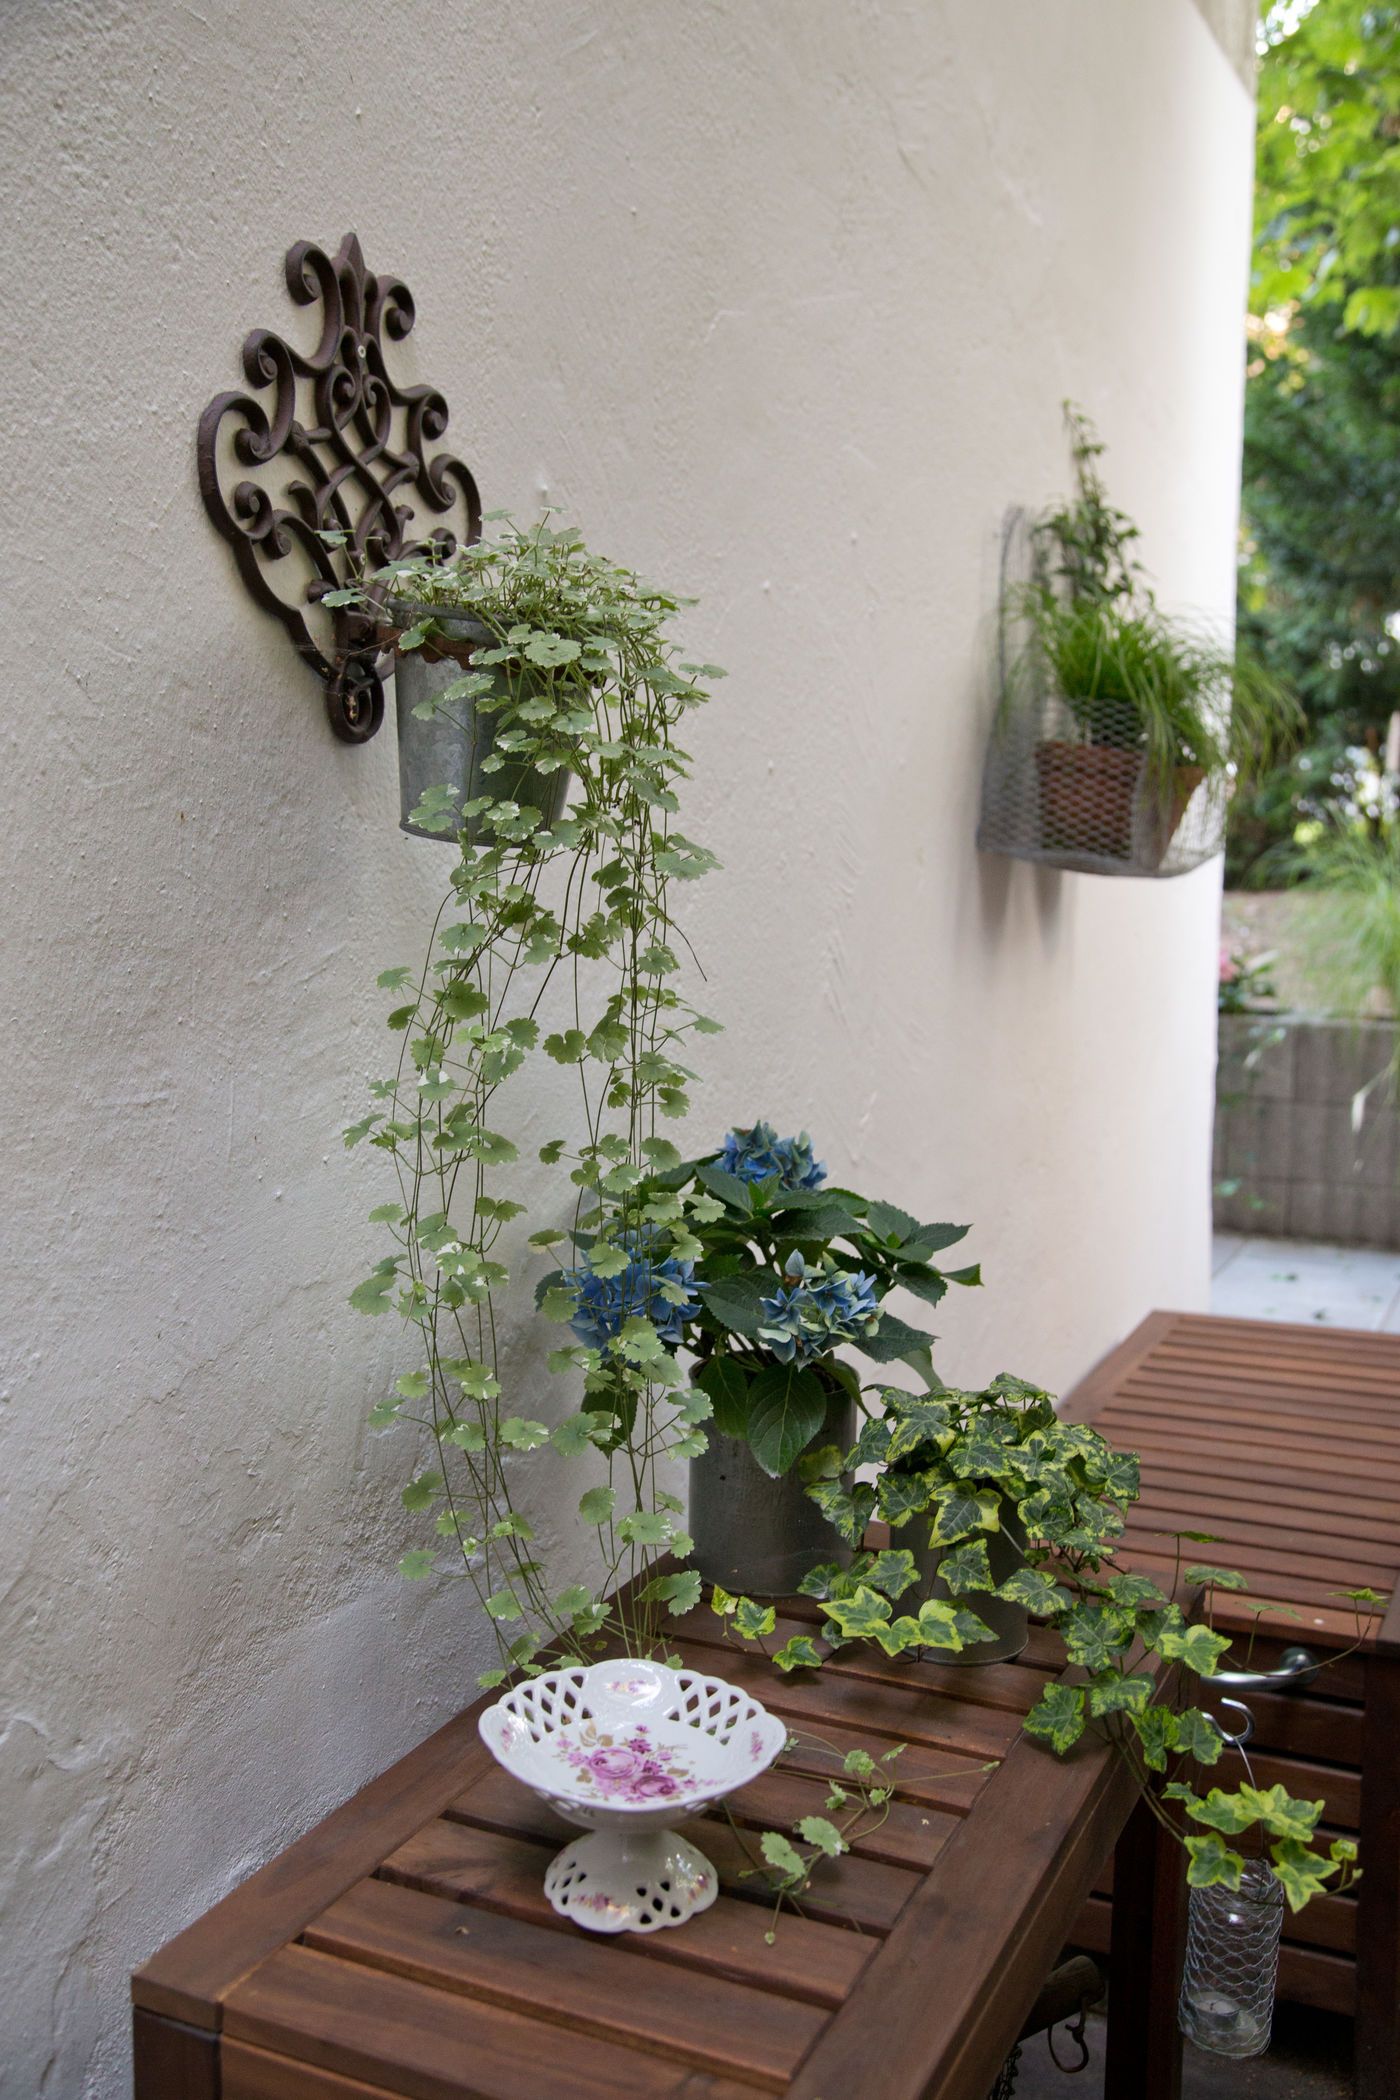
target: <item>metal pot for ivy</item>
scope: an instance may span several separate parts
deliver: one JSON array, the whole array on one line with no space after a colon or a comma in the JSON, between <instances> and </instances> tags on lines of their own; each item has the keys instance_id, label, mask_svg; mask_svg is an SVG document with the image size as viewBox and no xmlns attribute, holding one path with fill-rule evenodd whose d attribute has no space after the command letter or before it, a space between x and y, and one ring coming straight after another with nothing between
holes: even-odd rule
<instances>
[{"instance_id":1,"label":"metal pot for ivy","mask_svg":"<svg viewBox=\"0 0 1400 2100\"><path fill-rule=\"evenodd\" d=\"M564 766L548 775L509 755L500 769L484 769L498 738L499 713L470 698L446 702L440 711L424 715L417 713L469 669L474 652L494 640L485 627L469 617L414 602L390 600L384 610L399 633L425 618L432 618L437 632L424 647L395 654L395 698L400 770L401 830L414 836L451 839L462 828L474 843L483 833L480 819L460 819L462 805L485 795L538 808L546 825L554 823L562 812L569 776ZM412 818L426 791L441 787L451 788L454 823L446 830L429 830ZM486 667L498 681L496 691L505 691L500 667Z\"/></svg>"},{"instance_id":2,"label":"metal pot for ivy","mask_svg":"<svg viewBox=\"0 0 1400 2100\"><path fill-rule=\"evenodd\" d=\"M943 1650L905 1651L912 1656L918 1651L927 1659L954 1664L980 1664L1013 1659L1023 1651L1029 1639L1029 1615L1026 1608L991 1595L970 1592L954 1597L940 1578L939 1571L946 1549L911 1543L920 1581L900 1602L898 1609L916 1613L919 1604L929 1598L955 1603L972 1612L991 1629L991 1638L967 1644L956 1654ZM1026 1532L1018 1517L1006 1513L998 1531L980 1534L986 1547L993 1580L1000 1584L1025 1563ZM918 1532L926 1529L926 1520L915 1518L911 1530ZM893 1543L905 1543L897 1533Z\"/></svg>"},{"instance_id":3,"label":"metal pot for ivy","mask_svg":"<svg viewBox=\"0 0 1400 2100\"><path fill-rule=\"evenodd\" d=\"M791 1595L806 1572L821 1562L849 1563L852 1554L808 1495L798 1464L774 1479L758 1465L745 1438L722 1434L710 1423L708 1451L690 1461L688 1528L695 1542L693 1560L706 1583L715 1583L732 1592L759 1597ZM835 1445L844 1453L854 1442L855 1403L845 1391L834 1387L829 1394L826 1415L809 1448Z\"/></svg>"}]
</instances>

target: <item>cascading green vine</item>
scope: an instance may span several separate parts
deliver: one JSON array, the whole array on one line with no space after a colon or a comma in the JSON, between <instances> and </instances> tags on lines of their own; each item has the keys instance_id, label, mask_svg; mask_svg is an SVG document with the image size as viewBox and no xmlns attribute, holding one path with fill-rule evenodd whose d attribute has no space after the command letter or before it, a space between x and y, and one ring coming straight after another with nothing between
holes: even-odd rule
<instances>
[{"instance_id":1,"label":"cascading green vine","mask_svg":"<svg viewBox=\"0 0 1400 2100\"><path fill-rule=\"evenodd\" d=\"M388 1025L402 1040L396 1070L369 1086L375 1108L344 1134L349 1147L366 1140L393 1159L400 1196L370 1213L394 1243L350 1300L370 1315L396 1309L421 1335L422 1360L371 1413L373 1426L413 1425L429 1454L404 1491L405 1506L432 1518L443 1546L413 1549L400 1565L412 1577L447 1565L464 1572L497 1629L501 1666L482 1677L493 1684L540 1654L581 1655L603 1634L619 1634L633 1653L656 1646L664 1612L689 1609L699 1597L698 1574L652 1574L658 1556L686 1557L682 1502L662 1485L662 1462L703 1450L707 1397L686 1387L667 1342L693 1307L689 1267L700 1250L688 1222L719 1208L704 1190L665 1191L653 1179L681 1159L657 1122L686 1115L691 1072L679 1059L687 1033L717 1029L677 988L682 937L670 912L670 884L700 878L715 862L674 824L687 760L674 735L718 668L680 661L666 629L684 602L589 552L577 533L540 524L456 551L395 562L352 592L331 594L395 620L397 650L458 657L462 671L416 711L490 723L493 746L482 767L493 789L459 805L450 786L428 791L413 816L422 827L457 836L458 857L422 963L383 971L377 982L397 997ZM526 1206L505 1190L520 1149L508 1132L507 1085L538 1056L577 1070L580 1108L577 1129L538 1148L543 1163L569 1162L571 1219L530 1233L530 1249L576 1244L578 1267L555 1273L541 1293L545 1317L574 1324L576 1337L550 1355L550 1370L582 1378L583 1405L551 1428L516 1400L503 1359L498 1308L511 1277L500 1242ZM599 1584L552 1588L518 1495L515 1456L548 1445L570 1461L596 1454L599 1477L577 1505L602 1542ZM574 783L567 814L554 820L521 794L567 773ZM462 643L464 616L480 638Z\"/></svg>"}]
</instances>

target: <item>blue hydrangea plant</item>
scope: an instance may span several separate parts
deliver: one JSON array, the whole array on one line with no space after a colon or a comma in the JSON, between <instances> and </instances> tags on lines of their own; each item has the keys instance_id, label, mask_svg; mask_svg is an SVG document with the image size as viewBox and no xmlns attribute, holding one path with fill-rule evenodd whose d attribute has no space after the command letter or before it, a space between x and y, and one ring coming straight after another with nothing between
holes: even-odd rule
<instances>
[{"instance_id":1,"label":"blue hydrangea plant","mask_svg":"<svg viewBox=\"0 0 1400 2100\"><path fill-rule=\"evenodd\" d=\"M839 1351L854 1349L879 1364L902 1358L930 1377L932 1335L907 1323L884 1302L898 1288L936 1306L951 1282L967 1285L980 1281L976 1266L944 1273L932 1258L964 1238L966 1226L922 1223L901 1209L831 1184L807 1133L783 1138L767 1120L732 1127L714 1153L655 1175L640 1193L651 1201L683 1200L689 1237L684 1274L663 1274L664 1264L607 1280L623 1289L607 1296L584 1265L567 1276L576 1297L575 1331L599 1348L607 1341L596 1321L634 1316L643 1307L668 1349L683 1344L695 1357L694 1381L713 1409L713 1428L746 1439L758 1463L775 1479L799 1464L820 1470L825 1449L817 1443L834 1399L844 1394L859 1400L861 1376Z\"/></svg>"}]
</instances>

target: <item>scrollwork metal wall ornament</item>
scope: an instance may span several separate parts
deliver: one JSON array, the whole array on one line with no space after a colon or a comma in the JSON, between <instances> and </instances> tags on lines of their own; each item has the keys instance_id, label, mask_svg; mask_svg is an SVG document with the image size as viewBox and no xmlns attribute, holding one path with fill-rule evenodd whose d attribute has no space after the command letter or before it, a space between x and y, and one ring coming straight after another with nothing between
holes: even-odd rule
<instances>
[{"instance_id":1,"label":"scrollwork metal wall ornament","mask_svg":"<svg viewBox=\"0 0 1400 2100\"><path fill-rule=\"evenodd\" d=\"M445 432L450 413L442 393L426 385L399 385L386 360L384 343L401 343L415 324L413 296L401 281L368 272L357 237L350 233L333 259L311 242L298 242L285 255L286 283L294 303L321 308L320 340L304 352L268 329L254 329L243 342L242 363L250 391L222 391L205 408L198 429L199 485L209 517L234 549L246 587L257 602L281 621L299 652L322 680L331 727L345 741L363 743L378 730L385 710L375 623L362 612L320 602L365 570L433 543L447 552L480 534L480 503L474 478L461 460L434 448Z\"/></svg>"}]
</instances>

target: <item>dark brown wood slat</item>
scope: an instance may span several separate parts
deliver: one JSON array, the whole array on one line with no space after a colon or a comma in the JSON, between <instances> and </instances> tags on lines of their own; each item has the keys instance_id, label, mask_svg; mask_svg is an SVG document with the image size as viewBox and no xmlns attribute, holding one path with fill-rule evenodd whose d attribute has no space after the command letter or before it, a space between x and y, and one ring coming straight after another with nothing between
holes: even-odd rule
<instances>
[{"instance_id":1,"label":"dark brown wood slat","mask_svg":"<svg viewBox=\"0 0 1400 2100\"><path fill-rule=\"evenodd\" d=\"M767 1709L789 1721L791 1727L822 1732L828 1723L838 1723L859 1734L873 1753L895 1740L946 1749L977 1758L1002 1758L1020 1731L1019 1717L995 1709L966 1706L955 1696L849 1678L839 1669L779 1677L763 1659L732 1652L726 1660L725 1679L760 1699ZM680 1641L681 1658L700 1670L712 1667L709 1650ZM1028 1685L1027 1710L1036 1695Z\"/></svg>"},{"instance_id":2,"label":"dark brown wood slat","mask_svg":"<svg viewBox=\"0 0 1400 2100\"><path fill-rule=\"evenodd\" d=\"M785 1918L771 1948L764 1940L770 1921L762 1907L722 1895L711 1908L688 1919L683 1930L617 1935L619 1953L748 1982L761 1974L768 1990L832 2009L841 2004L880 1941L871 1936L801 1918ZM537 1842L446 1820L419 1831L386 1860L380 1875L409 1887L455 1899L564 1932L579 1930L555 1915L542 1889L547 1856Z\"/></svg>"},{"instance_id":3,"label":"dark brown wood slat","mask_svg":"<svg viewBox=\"0 0 1400 2100\"><path fill-rule=\"evenodd\" d=\"M1182 1339L1212 1339L1219 1333L1227 1342L1233 1335L1264 1350L1281 1350L1286 1354L1326 1347L1335 1342L1341 1355L1364 1354L1383 1348L1387 1338L1368 1328L1329 1327L1324 1329L1313 1323L1250 1319L1246 1317L1194 1312L1177 1312L1166 1316Z\"/></svg>"},{"instance_id":4,"label":"dark brown wood slat","mask_svg":"<svg viewBox=\"0 0 1400 2100\"><path fill-rule=\"evenodd\" d=\"M753 2100L755 2085L709 2074L655 2055L575 2033L562 2042L557 2026L300 1947L292 1945L274 1956L230 1992L225 2001L226 2033L272 2052L293 2050L300 2060L381 2086L410 2100L537 2100L557 2087L564 2067L572 2100Z\"/></svg>"},{"instance_id":5,"label":"dark brown wood slat","mask_svg":"<svg viewBox=\"0 0 1400 2100\"><path fill-rule=\"evenodd\" d=\"M907 1690L949 1695L971 1706L986 1706L1022 1717L1062 1666L1062 1658L1053 1665L1023 1666L1018 1662L968 1666L889 1657L873 1644L855 1644L839 1651L841 1677L846 1681L871 1681ZM720 1657L709 1665L720 1674L728 1675L728 1659L738 1653L754 1654L726 1640L714 1615L696 1613L685 1621L685 1637L688 1647L709 1647ZM768 1644L774 1650L794 1635L809 1631L810 1622L785 1615L778 1617ZM804 1682L814 1682L810 1674L803 1672Z\"/></svg>"},{"instance_id":6,"label":"dark brown wood slat","mask_svg":"<svg viewBox=\"0 0 1400 2100\"><path fill-rule=\"evenodd\" d=\"M225 2041L221 2051L222 2083L221 2100L386 2100L386 2088L313 2068L306 2063L233 2041ZM171 2095L169 2100L183 2100L183 2096Z\"/></svg>"},{"instance_id":7,"label":"dark brown wood slat","mask_svg":"<svg viewBox=\"0 0 1400 2100\"><path fill-rule=\"evenodd\" d=\"M1357 2008L1356 1967L1350 1959L1318 1949L1303 1948L1285 1940L1280 1953L1279 1986L1281 1995L1293 2002L1352 2017ZM1089 1896L1079 1913L1067 1940L1072 1948L1099 1955L1108 1953L1111 1927L1111 1905L1101 1897Z\"/></svg>"},{"instance_id":8,"label":"dark brown wood slat","mask_svg":"<svg viewBox=\"0 0 1400 2100\"><path fill-rule=\"evenodd\" d=\"M1191 1360L1212 1375L1217 1367L1236 1365L1248 1368L1263 1363L1297 1375L1311 1375L1321 1383L1340 1386L1357 1374L1377 1378L1400 1395L1393 1351L1386 1349L1389 1337L1370 1330L1321 1329L1283 1322L1257 1322L1236 1330L1223 1318L1216 1329L1215 1316L1207 1316L1213 1323L1208 1331L1179 1330L1168 1335L1151 1353L1152 1364ZM1277 1341L1280 1332L1286 1337L1281 1345Z\"/></svg>"},{"instance_id":9,"label":"dark brown wood slat","mask_svg":"<svg viewBox=\"0 0 1400 2100\"><path fill-rule=\"evenodd\" d=\"M1258 1750L1250 1743L1248 1760L1256 1783L1265 1788L1279 1782L1297 1797L1325 1802L1325 1821L1353 1833L1359 1828L1360 1818L1361 1786L1358 1772L1290 1756L1280 1756L1268 1750ZM1239 1753L1227 1750L1211 1771L1211 1781L1229 1790L1250 1776Z\"/></svg>"},{"instance_id":10,"label":"dark brown wood slat","mask_svg":"<svg viewBox=\"0 0 1400 2100\"><path fill-rule=\"evenodd\" d=\"M1332 1657L1309 1634L1309 1643L1317 1649L1325 1664L1323 1674L1309 1695L1358 1706L1364 1697L1364 1655L1354 1653ZM1298 1641L1298 1634L1275 1631L1251 1639L1248 1632L1236 1635L1234 1645L1227 1653L1226 1666L1231 1668L1268 1670L1278 1667L1284 1650Z\"/></svg>"},{"instance_id":11,"label":"dark brown wood slat","mask_svg":"<svg viewBox=\"0 0 1400 2100\"><path fill-rule=\"evenodd\" d=\"M825 2023L824 2012L798 2001L692 1971L678 1990L675 1975L662 1964L636 1963L619 1990L615 1953L606 1939L579 1931L561 1933L377 1880L359 1883L308 1928L303 1943L325 1953L551 2022L573 2033L586 2033L781 2090Z\"/></svg>"},{"instance_id":12,"label":"dark brown wood slat","mask_svg":"<svg viewBox=\"0 0 1400 2100\"><path fill-rule=\"evenodd\" d=\"M1147 1798L1136 1800L1112 1858L1120 1896L1113 1913L1109 1960L1116 2009L1105 2040L1104 2100L1181 2100L1182 2048L1176 2004L1185 1943L1186 1898L1179 1853Z\"/></svg>"},{"instance_id":13,"label":"dark brown wood slat","mask_svg":"<svg viewBox=\"0 0 1400 2100\"><path fill-rule=\"evenodd\" d=\"M1394 1570L1373 1559L1326 1556L1305 1550L1301 1538L1292 1550L1281 1538L1269 1546L1241 1538L1228 1540L1234 1571L1249 1577L1253 1572L1299 1585L1296 1595L1313 1594L1328 1598L1340 1589L1367 1586L1389 1589ZM1142 1530L1130 1525L1127 1536L1144 1550L1150 1551L1169 1561L1175 1557L1175 1546L1165 1544L1155 1531ZM1192 1554L1203 1553L1208 1549L1192 1545Z\"/></svg>"},{"instance_id":14,"label":"dark brown wood slat","mask_svg":"<svg viewBox=\"0 0 1400 2100\"><path fill-rule=\"evenodd\" d=\"M1400 1462L1395 1455L1396 1425L1357 1425L1339 1421L1329 1412L1313 1417L1283 1416L1279 1412L1212 1405L1204 1400L1191 1403L1125 1398L1101 1416L1103 1433L1113 1439L1120 1424L1137 1437L1160 1434L1188 1443L1201 1439L1210 1447L1265 1449L1287 1454L1306 1470L1322 1452L1332 1451L1379 1465L1385 1477L1400 1476Z\"/></svg>"},{"instance_id":15,"label":"dark brown wood slat","mask_svg":"<svg viewBox=\"0 0 1400 2100\"><path fill-rule=\"evenodd\" d=\"M1244 1696L1256 1728L1249 1746L1251 1757L1256 1750L1360 1768L1364 1713L1360 1707L1296 1692L1264 1693L1251 1691ZM1222 1694L1205 1679L1193 1686L1192 1702L1211 1712L1217 1712ZM1239 1715L1221 1715L1226 1727L1235 1727Z\"/></svg>"},{"instance_id":16,"label":"dark brown wood slat","mask_svg":"<svg viewBox=\"0 0 1400 2100\"><path fill-rule=\"evenodd\" d=\"M1144 1481L1165 1484L1202 1499L1217 1495L1244 1510L1253 1507L1266 1514L1276 1514L1281 1506L1314 1509L1327 1506L1328 1496L1335 1510L1337 1491L1333 1482L1287 1475L1279 1481L1266 1481L1256 1476L1255 1466L1237 1467L1223 1478L1207 1447L1177 1446L1170 1439L1163 1439L1159 1447L1142 1453ZM1356 1482L1348 1488L1348 1505L1367 1520L1388 1521L1396 1508L1396 1499L1381 1486L1368 1493ZM1114 1439L1122 1449L1137 1449L1128 1426Z\"/></svg>"},{"instance_id":17,"label":"dark brown wood slat","mask_svg":"<svg viewBox=\"0 0 1400 2100\"><path fill-rule=\"evenodd\" d=\"M984 2100L1009 2043L1023 2020L1094 1877L1103 1848L1102 1830L1119 1828L1134 1795L1133 1777L1108 1746L1092 1745L1065 1761L1057 1760L1022 1735L984 1798L995 1825L974 1814L962 1824L844 2008L809 2055L790 2090L790 2100L829 2100L832 2095L859 2093L869 2069L871 2038L877 2036L884 2096L900 2100L936 2093L938 2100ZM937 1948L936 1988L931 1987L932 1948Z\"/></svg>"},{"instance_id":18,"label":"dark brown wood slat","mask_svg":"<svg viewBox=\"0 0 1400 2100\"><path fill-rule=\"evenodd\" d=\"M1356 2066L1357 2100L1386 2100L1400 2089L1400 1666L1388 1656L1376 1655L1367 1664L1366 1740L1360 1826L1363 1872L1358 1888L1358 2024Z\"/></svg>"},{"instance_id":19,"label":"dark brown wood slat","mask_svg":"<svg viewBox=\"0 0 1400 2100\"><path fill-rule=\"evenodd\" d=\"M1279 1522L1254 1503L1237 1499L1220 1487L1205 1495L1178 1481L1165 1469L1155 1466L1143 1481L1140 1500L1134 1507L1131 1525L1138 1530L1159 1527L1167 1533L1188 1529L1217 1528L1223 1537L1277 1538ZM1335 1496L1318 1495L1306 1500L1296 1488L1288 1497L1287 1522L1302 1544L1315 1536L1332 1543L1339 1536ZM1400 1568L1400 1525L1374 1513L1350 1513L1345 1538L1370 1546Z\"/></svg>"},{"instance_id":20,"label":"dark brown wood slat","mask_svg":"<svg viewBox=\"0 0 1400 2100\"><path fill-rule=\"evenodd\" d=\"M477 1716L488 1702L484 1698L454 1718L168 1943L132 1977L134 2003L201 2028L218 2028L220 2003L231 1985L291 1939L326 1905L375 1868L383 1854L434 1815L491 1760L477 1733Z\"/></svg>"},{"instance_id":21,"label":"dark brown wood slat","mask_svg":"<svg viewBox=\"0 0 1400 2100\"><path fill-rule=\"evenodd\" d=\"M949 1751L906 1743L889 1768L903 1802L922 1808L929 1807L960 1816L969 1812L997 1766L998 1760L978 1760ZM782 1769L823 1778L841 1779L844 1757L856 1748L878 1757L887 1746L862 1737L857 1730L826 1722L819 1736L805 1731L796 1736L795 1746L784 1753Z\"/></svg>"},{"instance_id":22,"label":"dark brown wood slat","mask_svg":"<svg viewBox=\"0 0 1400 2100\"><path fill-rule=\"evenodd\" d=\"M1255 1377L1191 1375L1187 1372L1166 1374L1150 1365L1138 1377L1126 1381L1112 1405L1118 1405L1125 1399L1160 1408L1207 1406L1219 1412L1265 1409L1273 1420L1290 1429L1324 1412L1357 1427L1396 1426L1400 1421L1400 1401L1358 1393L1350 1384L1330 1389L1317 1381L1296 1381L1290 1385L1261 1375Z\"/></svg>"},{"instance_id":23,"label":"dark brown wood slat","mask_svg":"<svg viewBox=\"0 0 1400 2100\"><path fill-rule=\"evenodd\" d=\"M1101 1408L1110 1400L1125 1375L1172 1332L1181 1316L1170 1311L1154 1311L1146 1316L1139 1326L1118 1344L1063 1398L1061 1410L1064 1420L1093 1422Z\"/></svg>"},{"instance_id":24,"label":"dark brown wood slat","mask_svg":"<svg viewBox=\"0 0 1400 2100\"><path fill-rule=\"evenodd\" d=\"M1355 1952L1357 1928L1357 1904L1352 1894L1316 1897L1298 1913L1286 1912L1283 1923L1283 1937L1299 1945L1320 1947L1332 1952L1351 1955ZM1096 1881L1092 1894L1108 1898L1113 1894L1115 1883L1115 1866L1111 1862Z\"/></svg>"},{"instance_id":25,"label":"dark brown wood slat","mask_svg":"<svg viewBox=\"0 0 1400 2100\"><path fill-rule=\"evenodd\" d=\"M1308 1353L1292 1342L1283 1350L1261 1347L1258 1339L1214 1336L1203 1342L1174 1335L1128 1371L1119 1384L1119 1390L1153 1377L1189 1379L1201 1383L1236 1380L1247 1382L1268 1375L1343 1397L1350 1393L1373 1394L1382 1401L1400 1401L1400 1381L1385 1336L1371 1336L1375 1351L1339 1353L1333 1340L1318 1338L1318 1346Z\"/></svg>"},{"instance_id":26,"label":"dark brown wood slat","mask_svg":"<svg viewBox=\"0 0 1400 2100\"><path fill-rule=\"evenodd\" d=\"M912 1891L918 1875L908 1869L851 1854L825 1864L815 1887L803 1900L803 1911L809 1916L878 1933L889 1930ZM451 1821L466 1823L559 1850L572 1834L543 1802L503 1773L498 1786L492 1774L451 1807ZM732 1829L722 1814L676 1821L675 1829L700 1847L716 1869L723 1893L741 1900L769 1905L757 1840ZM392 1874L403 1851L384 1863L384 1873ZM816 1805L806 1812L822 1813Z\"/></svg>"},{"instance_id":27,"label":"dark brown wood slat","mask_svg":"<svg viewBox=\"0 0 1400 2100\"><path fill-rule=\"evenodd\" d=\"M1312 1575L1303 1571L1306 1564L1298 1563L1296 1568L1263 1566L1265 1558L1287 1561L1283 1554L1264 1555L1258 1550L1234 1546L1227 1556L1234 1569L1250 1581L1250 1591L1238 1595L1256 1607L1271 1597L1307 1614L1318 1611L1340 1614L1346 1626L1354 1627L1354 1618L1340 1596L1344 1589L1366 1586L1366 1569L1354 1571L1352 1580L1339 1580L1335 1574ZM1127 1533L1119 1556L1144 1572L1155 1572L1156 1578L1165 1588L1175 1565L1175 1556L1147 1534ZM1224 1625L1228 1608L1223 1601L1213 1614ZM1200 1547L1197 1551L1214 1552L1216 1547ZM1373 1579L1368 1586L1380 1587Z\"/></svg>"},{"instance_id":28,"label":"dark brown wood slat","mask_svg":"<svg viewBox=\"0 0 1400 2100\"><path fill-rule=\"evenodd\" d=\"M1165 1423L1146 1422L1132 1414L1101 1418L1102 1433L1112 1443L1141 1452L1207 1456L1212 1454L1217 1473L1229 1476L1230 1466L1238 1466L1252 1480L1284 1487L1316 1485L1325 1478L1343 1487L1354 1481L1367 1500L1388 1500L1393 1508L1395 1492L1400 1491L1400 1459L1365 1458L1366 1474L1358 1480L1356 1454L1324 1447L1309 1450L1305 1458L1290 1452L1286 1442L1274 1435L1262 1447L1259 1432L1235 1431L1223 1420L1198 1445Z\"/></svg>"},{"instance_id":29,"label":"dark brown wood slat","mask_svg":"<svg viewBox=\"0 0 1400 2100\"><path fill-rule=\"evenodd\" d=\"M133 2013L133 2080L136 2093L169 2096L171 2100L219 2100L218 2038L208 2032L166 2018L139 2007Z\"/></svg>"},{"instance_id":30,"label":"dark brown wood slat","mask_svg":"<svg viewBox=\"0 0 1400 2100\"><path fill-rule=\"evenodd\" d=\"M785 1830L805 1816L838 1814L827 1808L830 1782L792 1772L786 1762L738 1791L693 1830L703 1850L708 1843L709 1824L715 1820L726 1826L730 1815L744 1828ZM883 1822L864 1836L857 1835L852 1846L853 1856L925 1871L957 1824L959 1816L910 1802L888 1802ZM568 1832L545 1810L546 1820L522 1819L519 1785L503 1773L486 1775L467 1793L448 1806L447 1817L523 1835L557 1833L562 1844Z\"/></svg>"}]
</instances>

